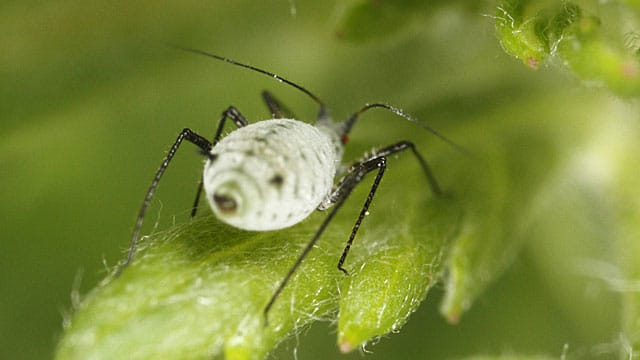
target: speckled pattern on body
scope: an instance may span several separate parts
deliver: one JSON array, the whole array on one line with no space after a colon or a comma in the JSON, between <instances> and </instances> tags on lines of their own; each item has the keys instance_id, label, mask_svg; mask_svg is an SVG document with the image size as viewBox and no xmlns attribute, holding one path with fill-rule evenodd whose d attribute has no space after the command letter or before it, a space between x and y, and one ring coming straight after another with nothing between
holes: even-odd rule
<instances>
[{"instance_id":1,"label":"speckled pattern on body","mask_svg":"<svg viewBox=\"0 0 640 360\"><path fill-rule=\"evenodd\" d=\"M314 126L293 119L272 119L259 122L237 129L222 139L211 150L212 158L206 162L204 173L204 188L210 205L218 218L236 227L248 230L262 231L279 229L291 226L306 218L330 194L342 154L340 142L335 131L329 128ZM214 197L219 199L222 197L234 199L236 208L232 211L226 211Z\"/></svg>"}]
</instances>

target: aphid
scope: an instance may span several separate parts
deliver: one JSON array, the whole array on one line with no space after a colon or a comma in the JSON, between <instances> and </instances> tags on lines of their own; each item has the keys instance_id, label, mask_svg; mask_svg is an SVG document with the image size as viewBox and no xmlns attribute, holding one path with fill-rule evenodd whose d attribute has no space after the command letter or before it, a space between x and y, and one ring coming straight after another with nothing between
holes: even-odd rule
<instances>
[{"instance_id":1,"label":"aphid","mask_svg":"<svg viewBox=\"0 0 640 360\"><path fill-rule=\"evenodd\" d=\"M382 108L416 124L458 149L463 149L439 133L398 108L382 103L367 104L353 114L345 122L333 122L329 116L325 104L316 96L301 86L268 71L196 49L177 47L182 50L206 56L266 75L300 90L316 102L320 107L316 123L312 125L283 116L288 112L269 92L262 92L263 98L274 118L250 124L233 105L223 111L212 142L187 128L182 130L154 176L138 214L126 259L118 273L132 262L145 214L161 178L181 144L186 140L199 148L206 159L203 173L191 214L195 216L203 188L210 207L219 219L240 229L262 231L282 229L297 224L316 210L329 210L327 216L283 279L264 308L265 325L269 311L288 282L354 188L371 172L375 173L374 180L337 265L339 271L349 274L343 265L386 169L387 156L409 149L422 167L432 192L437 196L441 194L440 188L426 161L411 142L401 141L380 149L354 163L341 173L342 154L352 128L361 114L373 108ZM227 120L233 121L237 128L223 139L222 131ZM338 182L334 182L337 175L343 175Z\"/></svg>"}]
</instances>

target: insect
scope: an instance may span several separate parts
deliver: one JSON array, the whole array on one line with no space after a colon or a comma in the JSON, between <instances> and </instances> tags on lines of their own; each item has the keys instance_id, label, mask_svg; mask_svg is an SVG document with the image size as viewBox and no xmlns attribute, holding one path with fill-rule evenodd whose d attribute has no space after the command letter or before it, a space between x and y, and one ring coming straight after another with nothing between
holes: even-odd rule
<instances>
[{"instance_id":1,"label":"insect","mask_svg":"<svg viewBox=\"0 0 640 360\"><path fill-rule=\"evenodd\" d=\"M307 89L273 73L217 55L195 49L175 46L179 49L218 60L262 74L293 87L304 93L319 105L319 113L314 125L284 117L286 110L269 92L263 91L262 96L274 118L250 124L238 110L232 106L223 111L213 139L209 140L187 128L182 130L159 167L144 198L134 228L127 257L118 270L118 274L132 262L146 211L162 177L181 144L186 141L197 146L205 158L203 174L190 215L195 216L203 191L214 214L222 221L241 229L256 231L276 230L295 225L316 210L328 210L328 214L281 282L267 303L263 312L266 326L269 311L289 281L355 187L370 173L375 173L375 177L336 267L348 276L348 272L343 266L353 242L385 172L388 155L409 150L420 164L434 195L439 196L442 192L425 159L410 141L401 141L382 148L362 158L341 172L342 153L350 132L361 114L375 108L381 108L416 124L458 149L465 150L439 133L398 108L384 103L368 103L342 122L333 122L324 103ZM238 128L225 137L221 135L228 119ZM342 177L335 183L336 176Z\"/></svg>"}]
</instances>

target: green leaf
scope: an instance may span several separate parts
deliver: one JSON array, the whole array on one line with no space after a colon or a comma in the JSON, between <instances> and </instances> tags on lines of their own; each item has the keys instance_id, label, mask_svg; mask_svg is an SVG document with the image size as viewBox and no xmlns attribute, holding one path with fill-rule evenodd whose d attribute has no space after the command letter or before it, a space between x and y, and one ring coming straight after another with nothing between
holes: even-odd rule
<instances>
[{"instance_id":1,"label":"green leaf","mask_svg":"<svg viewBox=\"0 0 640 360\"><path fill-rule=\"evenodd\" d=\"M398 331L427 295L428 290L440 280L449 243L457 234L459 225L456 220L461 220L462 216L456 200L451 197L430 199L426 206L411 206L411 201L404 211L403 217L408 219L407 226L399 231L388 228L382 228L376 233L369 236L385 246L370 248L368 253L361 255L357 262L361 264L343 286L341 292L338 331L338 341L341 351L347 352L375 337ZM405 193L401 198L405 200L410 193Z\"/></svg>"},{"instance_id":2,"label":"green leaf","mask_svg":"<svg viewBox=\"0 0 640 360\"><path fill-rule=\"evenodd\" d=\"M262 311L273 291L294 260L317 222L311 221L287 231L258 233L241 231L222 224L207 216L158 234L144 241L136 259L117 279L109 279L87 296L76 312L59 346L57 357L61 359L92 358L197 358L224 357L228 359L261 359L281 340L300 327L317 318L325 318L334 313L337 303L336 282L342 275L335 270L335 253L326 242L310 255L275 305L269 315L269 327L264 327Z\"/></svg>"},{"instance_id":3,"label":"green leaf","mask_svg":"<svg viewBox=\"0 0 640 360\"><path fill-rule=\"evenodd\" d=\"M381 187L345 264L354 273L348 277L337 270L336 265L368 189L366 184L358 188L327 230L275 303L268 316L268 326L264 327L263 310L274 291L326 214L317 213L303 223L286 230L269 232L246 232L222 224L208 216L177 226L144 240L135 261L117 279L109 279L87 296L75 313L58 348L57 359L96 358L192 358L261 359L280 342L316 320L334 320L341 305L340 324L354 322L354 309L390 306L382 318L384 326L362 328L357 338L348 338L354 347L374 336L398 330L424 297L427 289L437 281L447 243L457 231L460 220L459 209L452 198L432 199L425 179L419 174L418 181L395 182L403 176L398 173L384 178ZM351 286L363 281L374 283L386 285L385 292L372 295L369 287ZM346 297L339 299L339 289L350 288ZM346 351L344 338L339 339Z\"/></svg>"},{"instance_id":4,"label":"green leaf","mask_svg":"<svg viewBox=\"0 0 640 360\"><path fill-rule=\"evenodd\" d=\"M534 1L508 0L500 3L497 7L495 18L495 26L498 37L503 48L507 53L519 59L526 65L534 69L538 68L541 62L548 56L550 49L547 35L545 34L546 24L549 21L540 12L540 5Z\"/></svg>"},{"instance_id":5,"label":"green leaf","mask_svg":"<svg viewBox=\"0 0 640 360\"><path fill-rule=\"evenodd\" d=\"M537 69L546 58L556 55L580 78L590 83L603 84L619 95L626 96L640 96L640 58L635 47L624 46L624 37L629 38L629 29L638 28L637 14L635 10L619 4L609 4L599 8L594 13L572 2L555 2L520 0L506 0L498 4L495 19L496 33L505 52L521 60L529 67ZM611 17L610 13L617 14Z\"/></svg>"},{"instance_id":6,"label":"green leaf","mask_svg":"<svg viewBox=\"0 0 640 360\"><path fill-rule=\"evenodd\" d=\"M445 281L446 292L440 310L450 322L456 323L490 284L504 272L518 254L526 239L525 235L535 198L555 169L561 164L560 160L568 145L561 127L550 127L543 121L536 123L523 119L510 119L505 115L505 121L494 123L490 130L486 124L477 125L481 128L466 127L466 132L473 134L483 133L482 143L473 145L475 157L461 164L461 173L456 175L457 183L452 186L458 190L458 196L465 215L459 238L452 246L448 266L448 275ZM573 133L576 140L589 131L585 128ZM540 117L555 117L541 109ZM498 113L494 117L500 118L502 114ZM515 107L522 105L514 102Z\"/></svg>"},{"instance_id":7,"label":"green leaf","mask_svg":"<svg viewBox=\"0 0 640 360\"><path fill-rule=\"evenodd\" d=\"M604 84L618 94L626 96L640 96L640 55L628 48L621 48L617 46L602 34L600 20L594 17L583 17L579 23L573 25L569 32L559 44L558 49L559 54L564 58L573 72L580 77L598 83Z\"/></svg>"}]
</instances>

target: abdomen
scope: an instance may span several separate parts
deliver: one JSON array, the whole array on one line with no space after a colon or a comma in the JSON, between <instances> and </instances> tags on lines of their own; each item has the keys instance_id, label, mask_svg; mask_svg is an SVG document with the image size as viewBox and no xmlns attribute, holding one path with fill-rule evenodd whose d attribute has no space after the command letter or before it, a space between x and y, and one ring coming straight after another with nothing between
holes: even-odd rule
<instances>
[{"instance_id":1,"label":"abdomen","mask_svg":"<svg viewBox=\"0 0 640 360\"><path fill-rule=\"evenodd\" d=\"M294 120L284 119L276 119L258 122L234 131L220 141L211 151L215 161L208 160L205 166L204 181L206 194L213 211L221 220L239 228L259 231L280 229L294 225L308 216L331 191L339 157L336 152L334 140L330 135L311 125ZM223 195L233 199L237 208L222 206L220 199Z\"/></svg>"}]
</instances>

